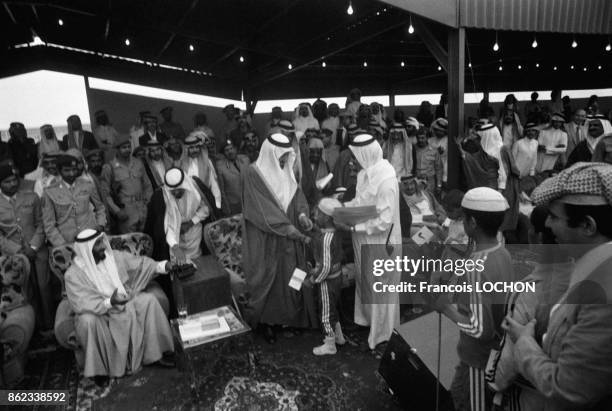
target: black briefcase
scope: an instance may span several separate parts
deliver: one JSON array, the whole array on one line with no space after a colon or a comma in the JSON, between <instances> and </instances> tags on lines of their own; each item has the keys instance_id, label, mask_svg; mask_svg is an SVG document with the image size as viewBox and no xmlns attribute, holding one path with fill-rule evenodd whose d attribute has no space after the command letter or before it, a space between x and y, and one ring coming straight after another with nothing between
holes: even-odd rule
<instances>
[{"instance_id":1,"label":"black briefcase","mask_svg":"<svg viewBox=\"0 0 612 411\"><path fill-rule=\"evenodd\" d=\"M378 372L385 381L391 394L396 397L402 407L407 410L436 411L436 403L438 411L454 411L450 394L439 382L419 357L417 351L413 350L398 332L394 330L381 360Z\"/></svg>"}]
</instances>

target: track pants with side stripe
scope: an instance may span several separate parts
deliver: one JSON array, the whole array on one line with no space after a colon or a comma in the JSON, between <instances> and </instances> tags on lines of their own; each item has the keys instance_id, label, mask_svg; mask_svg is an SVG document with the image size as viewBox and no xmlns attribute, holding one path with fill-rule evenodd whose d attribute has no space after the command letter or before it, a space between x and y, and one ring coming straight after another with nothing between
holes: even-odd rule
<instances>
[{"instance_id":1,"label":"track pants with side stripe","mask_svg":"<svg viewBox=\"0 0 612 411\"><path fill-rule=\"evenodd\" d=\"M491 410L492 398L492 393L488 388L485 379L485 370L472 367L461 361L455 369L455 374L451 386L451 393L456 411L487 411Z\"/></svg>"},{"instance_id":2,"label":"track pants with side stripe","mask_svg":"<svg viewBox=\"0 0 612 411\"><path fill-rule=\"evenodd\" d=\"M334 330L336 324L339 320L338 309L338 305L340 301L342 280L341 276L338 277L324 280L318 285L319 303L321 323L324 335L330 337L335 336Z\"/></svg>"}]
</instances>

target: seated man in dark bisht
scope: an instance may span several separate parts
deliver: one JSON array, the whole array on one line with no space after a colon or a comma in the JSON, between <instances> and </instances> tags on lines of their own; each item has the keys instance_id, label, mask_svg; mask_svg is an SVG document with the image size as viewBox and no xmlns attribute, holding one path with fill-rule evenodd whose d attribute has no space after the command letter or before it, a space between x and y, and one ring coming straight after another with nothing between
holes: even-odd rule
<instances>
[{"instance_id":1,"label":"seated man in dark bisht","mask_svg":"<svg viewBox=\"0 0 612 411\"><path fill-rule=\"evenodd\" d=\"M567 166L568 167L578 162L586 162L591 161L597 145L603 138L605 136L612 134L612 126L610 125L610 121L603 116L598 115L587 118L586 124L588 128L588 133L584 140L578 143L577 145L569 155Z\"/></svg>"},{"instance_id":2,"label":"seated man in dark bisht","mask_svg":"<svg viewBox=\"0 0 612 411\"><path fill-rule=\"evenodd\" d=\"M402 232L405 237L412 236L425 225L435 233L440 233L444 222L447 218L446 212L429 189L425 181L410 176L400 178L400 220L402 228Z\"/></svg>"},{"instance_id":3,"label":"seated man in dark bisht","mask_svg":"<svg viewBox=\"0 0 612 411\"><path fill-rule=\"evenodd\" d=\"M144 231L152 237L153 243L153 258L157 260L170 259L180 265L194 261L202 255L202 245L203 223L209 218L211 207L205 196L192 178L188 178L180 168L173 167L166 171L164 178L164 185L156 190L151 198L147 211L147 216ZM167 276L158 280L168 297L172 307L174 302L171 284Z\"/></svg>"},{"instance_id":4,"label":"seated man in dark bisht","mask_svg":"<svg viewBox=\"0 0 612 411\"><path fill-rule=\"evenodd\" d=\"M189 260L194 260L201 256L202 222L207 219L210 213L210 205L193 179L187 177L185 173L179 168L171 168L165 173L164 180L165 184L154 193L149 204L145 228L145 232L152 236L154 245L153 256L157 259L164 259L173 258L182 264Z\"/></svg>"}]
</instances>

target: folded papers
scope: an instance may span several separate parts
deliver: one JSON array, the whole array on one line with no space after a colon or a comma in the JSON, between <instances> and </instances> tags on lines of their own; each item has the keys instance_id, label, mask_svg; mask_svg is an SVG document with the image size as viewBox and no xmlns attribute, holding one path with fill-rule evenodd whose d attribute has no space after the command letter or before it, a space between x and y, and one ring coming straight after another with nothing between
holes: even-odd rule
<instances>
[{"instance_id":1,"label":"folded papers","mask_svg":"<svg viewBox=\"0 0 612 411\"><path fill-rule=\"evenodd\" d=\"M349 207L335 208L333 212L333 219L338 222L349 225L355 225L379 217L375 206L373 205L371 206L363 206Z\"/></svg>"}]
</instances>

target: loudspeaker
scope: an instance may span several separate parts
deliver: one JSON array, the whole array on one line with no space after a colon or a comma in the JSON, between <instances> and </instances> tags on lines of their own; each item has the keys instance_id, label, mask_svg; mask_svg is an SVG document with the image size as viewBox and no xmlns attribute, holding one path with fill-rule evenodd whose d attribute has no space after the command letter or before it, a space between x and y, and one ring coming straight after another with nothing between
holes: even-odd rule
<instances>
[{"instance_id":1,"label":"loudspeaker","mask_svg":"<svg viewBox=\"0 0 612 411\"><path fill-rule=\"evenodd\" d=\"M454 411L450 393L438 381L434 375L419 357L415 349L410 346L398 332L394 330L381 360L378 372L386 382L391 392L399 401L402 407L407 410L436 411L436 396L438 396L438 411Z\"/></svg>"}]
</instances>

